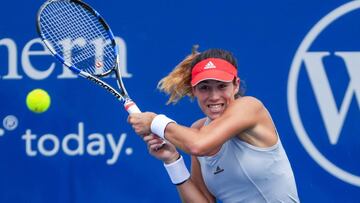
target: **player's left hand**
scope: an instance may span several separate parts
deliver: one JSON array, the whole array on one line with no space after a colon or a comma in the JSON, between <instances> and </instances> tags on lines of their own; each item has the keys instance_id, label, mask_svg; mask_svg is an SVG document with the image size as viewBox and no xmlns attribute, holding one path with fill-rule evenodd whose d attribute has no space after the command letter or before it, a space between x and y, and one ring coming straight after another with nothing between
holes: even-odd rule
<instances>
[{"instance_id":1,"label":"player's left hand","mask_svg":"<svg viewBox=\"0 0 360 203\"><path fill-rule=\"evenodd\" d=\"M133 113L128 116L127 122L131 125L135 132L139 135L143 135L150 134L151 132L151 123L154 118L155 118L156 114L152 112L145 112L143 113Z\"/></svg>"}]
</instances>

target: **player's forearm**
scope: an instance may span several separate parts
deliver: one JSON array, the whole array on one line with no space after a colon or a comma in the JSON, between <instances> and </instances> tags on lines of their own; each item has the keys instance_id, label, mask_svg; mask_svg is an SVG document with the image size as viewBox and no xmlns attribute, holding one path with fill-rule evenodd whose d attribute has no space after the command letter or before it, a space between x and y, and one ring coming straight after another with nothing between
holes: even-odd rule
<instances>
[{"instance_id":1,"label":"player's forearm","mask_svg":"<svg viewBox=\"0 0 360 203\"><path fill-rule=\"evenodd\" d=\"M172 143L178 148L189 154L196 156L201 156L210 155L217 146L221 144L220 139L216 138L220 136L214 136L208 132L207 133L197 129L185 127L174 123L169 123L165 130L165 139L169 140Z\"/></svg>"},{"instance_id":2,"label":"player's forearm","mask_svg":"<svg viewBox=\"0 0 360 203\"><path fill-rule=\"evenodd\" d=\"M206 197L195 185L192 181L191 178L184 183L178 186L177 187L178 192L183 203L211 203L215 202L215 200L206 198Z\"/></svg>"},{"instance_id":3,"label":"player's forearm","mask_svg":"<svg viewBox=\"0 0 360 203\"><path fill-rule=\"evenodd\" d=\"M184 160L182 156L180 156L177 160L170 163L164 163L164 166L170 178L172 183L177 187L179 194L183 202L187 202L202 203L209 202L206 197L201 191L195 184L192 180L189 172L185 164Z\"/></svg>"},{"instance_id":4,"label":"player's forearm","mask_svg":"<svg viewBox=\"0 0 360 203\"><path fill-rule=\"evenodd\" d=\"M189 154L196 155L198 152L198 144L201 140L202 141L199 137L199 130L185 127L179 125L174 123L171 123L166 127L165 132L165 139L169 140L172 143L178 148Z\"/></svg>"},{"instance_id":5,"label":"player's forearm","mask_svg":"<svg viewBox=\"0 0 360 203\"><path fill-rule=\"evenodd\" d=\"M152 132L160 137L169 141L177 147L189 154L199 156L209 155L223 143L226 138L221 134L222 132L218 130L209 128L205 130L185 127L178 124L173 120L161 114L156 116L152 119L150 127ZM140 129L136 132L142 132ZM136 125L134 129L136 130Z\"/></svg>"}]
</instances>

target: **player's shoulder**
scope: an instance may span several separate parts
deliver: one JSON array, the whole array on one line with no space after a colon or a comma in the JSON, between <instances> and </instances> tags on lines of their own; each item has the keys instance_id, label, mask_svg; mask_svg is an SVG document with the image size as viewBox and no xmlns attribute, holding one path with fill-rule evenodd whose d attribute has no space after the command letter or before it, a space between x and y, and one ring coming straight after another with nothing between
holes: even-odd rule
<instances>
[{"instance_id":1,"label":"player's shoulder","mask_svg":"<svg viewBox=\"0 0 360 203\"><path fill-rule=\"evenodd\" d=\"M206 120L206 117L199 119L192 124L191 127L192 128L201 129L199 128L203 127Z\"/></svg>"},{"instance_id":2,"label":"player's shoulder","mask_svg":"<svg viewBox=\"0 0 360 203\"><path fill-rule=\"evenodd\" d=\"M262 102L262 101L255 97L251 96L245 96L241 97L235 100L235 104L238 105L242 105L251 106L255 108L263 108L264 106Z\"/></svg>"}]
</instances>

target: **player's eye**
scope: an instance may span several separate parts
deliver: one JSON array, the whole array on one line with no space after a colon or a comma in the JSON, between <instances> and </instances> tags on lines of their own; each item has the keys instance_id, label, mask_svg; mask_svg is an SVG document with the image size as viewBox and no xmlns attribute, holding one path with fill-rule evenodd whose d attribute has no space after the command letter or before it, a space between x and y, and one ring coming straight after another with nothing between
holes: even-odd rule
<instances>
[{"instance_id":1,"label":"player's eye","mask_svg":"<svg viewBox=\"0 0 360 203\"><path fill-rule=\"evenodd\" d=\"M202 91L205 91L209 89L209 86L207 85L199 85L198 89Z\"/></svg>"},{"instance_id":2,"label":"player's eye","mask_svg":"<svg viewBox=\"0 0 360 203\"><path fill-rule=\"evenodd\" d=\"M224 83L222 84L221 84L217 87L220 89L226 89L228 86L229 85Z\"/></svg>"}]
</instances>

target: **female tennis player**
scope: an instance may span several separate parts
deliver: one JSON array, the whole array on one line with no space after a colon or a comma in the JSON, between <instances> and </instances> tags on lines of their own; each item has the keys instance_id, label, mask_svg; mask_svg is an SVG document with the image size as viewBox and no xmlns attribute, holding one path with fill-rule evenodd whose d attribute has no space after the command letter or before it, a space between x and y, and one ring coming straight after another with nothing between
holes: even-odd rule
<instances>
[{"instance_id":1,"label":"female tennis player","mask_svg":"<svg viewBox=\"0 0 360 203\"><path fill-rule=\"evenodd\" d=\"M200 108L206 117L198 120L189 128L178 124L173 120L162 114L157 114L150 112L129 115L128 121L132 126L137 134L141 135L147 144L150 154L163 161L166 169L172 181L176 185L183 202L215 202L219 200L225 203L244 202L299 202L296 185L292 169L273 122L269 113L260 100L253 97L243 95L241 90L240 79L237 74L237 62L233 55L228 51L216 49L211 49L201 53L195 52L187 57L166 77L159 82L159 89L164 91L170 95L169 102L175 103L184 96L188 95L197 99ZM187 169L182 157L176 149L180 149L191 155L191 176ZM166 140L167 144L161 148L162 141L159 137Z\"/></svg>"}]
</instances>

